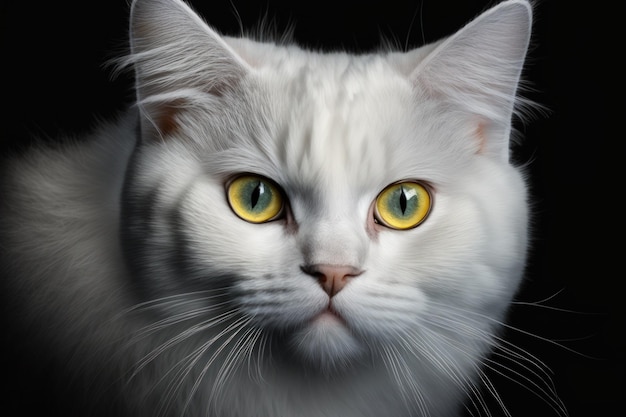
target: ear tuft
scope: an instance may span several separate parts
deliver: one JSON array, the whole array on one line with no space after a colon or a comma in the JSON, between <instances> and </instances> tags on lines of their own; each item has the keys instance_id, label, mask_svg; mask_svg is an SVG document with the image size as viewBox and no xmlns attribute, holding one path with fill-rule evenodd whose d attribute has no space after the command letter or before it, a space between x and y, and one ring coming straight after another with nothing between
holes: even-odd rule
<instances>
[{"instance_id":1,"label":"ear tuft","mask_svg":"<svg viewBox=\"0 0 626 417\"><path fill-rule=\"evenodd\" d=\"M205 100L211 97L218 98L236 86L248 71L248 66L224 41L219 34L212 29L186 4L180 0L135 0L131 6L130 29L131 54L129 60L135 70L136 79L137 101L143 115L142 128L143 134L151 132L161 137L166 133L172 133L176 127L176 114L187 106L193 106L194 102Z\"/></svg>"},{"instance_id":2,"label":"ear tuft","mask_svg":"<svg viewBox=\"0 0 626 417\"><path fill-rule=\"evenodd\" d=\"M456 109L466 113L474 120L478 120L480 124L482 152L496 155L508 159L508 153L511 119L517 99L516 94L529 42L531 30L532 11L528 2L524 0L510 0L503 2L488 10L453 35L438 44L417 66L411 75L416 91L426 97L435 97L452 105Z\"/></svg>"}]
</instances>

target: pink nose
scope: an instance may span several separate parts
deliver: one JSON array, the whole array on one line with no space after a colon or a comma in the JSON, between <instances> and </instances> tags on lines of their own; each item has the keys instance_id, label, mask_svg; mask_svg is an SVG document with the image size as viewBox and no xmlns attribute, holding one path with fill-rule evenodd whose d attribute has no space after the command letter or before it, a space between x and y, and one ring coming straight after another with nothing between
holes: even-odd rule
<instances>
[{"instance_id":1,"label":"pink nose","mask_svg":"<svg viewBox=\"0 0 626 417\"><path fill-rule=\"evenodd\" d=\"M316 264L315 265L303 266L302 270L306 273L316 278L321 286L331 298L344 288L351 279L361 274L363 271L351 266Z\"/></svg>"}]
</instances>

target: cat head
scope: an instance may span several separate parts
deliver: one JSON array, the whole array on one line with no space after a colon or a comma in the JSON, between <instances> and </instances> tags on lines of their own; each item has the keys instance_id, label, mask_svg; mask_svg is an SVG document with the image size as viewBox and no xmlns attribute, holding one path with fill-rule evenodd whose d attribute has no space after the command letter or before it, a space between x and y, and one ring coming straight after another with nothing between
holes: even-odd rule
<instances>
[{"instance_id":1,"label":"cat head","mask_svg":"<svg viewBox=\"0 0 626 417\"><path fill-rule=\"evenodd\" d=\"M531 15L527 1L506 1L489 10L450 37L411 51L357 55L313 52L299 48L221 36L201 20L185 3L177 0L136 0L132 5L131 42L140 117L139 142L127 174L121 230L129 264L143 297L176 301L176 308L188 312L219 305L234 320L268 334L281 334L286 352L331 370L366 354L374 356L391 347L400 353L413 338L437 345L439 354L455 356L460 367L464 356L481 355L490 343L490 330L501 317L521 280L526 250L527 218L525 187L520 171L509 163L510 121L516 105L516 93L529 39ZM456 340L467 349L462 354L444 340ZM477 331L462 331L467 325Z\"/></svg>"}]
</instances>

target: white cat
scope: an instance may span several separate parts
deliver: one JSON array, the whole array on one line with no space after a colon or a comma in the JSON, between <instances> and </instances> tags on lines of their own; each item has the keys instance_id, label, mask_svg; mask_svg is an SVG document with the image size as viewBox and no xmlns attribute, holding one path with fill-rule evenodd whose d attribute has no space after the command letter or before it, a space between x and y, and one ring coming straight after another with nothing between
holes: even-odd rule
<instances>
[{"instance_id":1,"label":"white cat","mask_svg":"<svg viewBox=\"0 0 626 417\"><path fill-rule=\"evenodd\" d=\"M66 370L58 384L83 386L84 393L66 401L80 415L263 417L382 416L457 416L467 395L475 395L482 383L482 363L497 342L496 336L523 274L527 245L528 213L523 175L509 161L509 145L518 84L530 36L531 8L526 0L508 0L497 5L447 39L411 51L362 55L330 54L218 35L181 0L134 0L131 11L129 64L136 70L137 106L117 123L105 125L85 140L52 148L40 147L6 165L2 182L2 267L8 278L4 284L25 336Z\"/></svg>"}]
</instances>

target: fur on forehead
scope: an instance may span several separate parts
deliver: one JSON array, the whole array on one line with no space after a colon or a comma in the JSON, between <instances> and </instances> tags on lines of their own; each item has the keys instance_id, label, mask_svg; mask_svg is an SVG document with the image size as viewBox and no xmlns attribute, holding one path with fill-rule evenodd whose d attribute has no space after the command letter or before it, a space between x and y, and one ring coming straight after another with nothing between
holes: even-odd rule
<instances>
[{"instance_id":1,"label":"fur on forehead","mask_svg":"<svg viewBox=\"0 0 626 417\"><path fill-rule=\"evenodd\" d=\"M411 121L416 118L412 87L406 78L401 77L383 58L374 56L356 57L345 55L324 56L310 55L307 63L294 68L289 76L274 73L258 74L271 86L268 90L269 100L273 104L275 120L280 130L274 138L280 163L290 172L308 182L325 183L332 181L336 183L343 179L353 182L360 178L369 182L368 173L379 179L381 172L388 172L391 177L404 174L393 170L400 166L410 170L410 164L393 164L402 155L416 152L420 145Z\"/></svg>"},{"instance_id":2,"label":"fur on forehead","mask_svg":"<svg viewBox=\"0 0 626 417\"><path fill-rule=\"evenodd\" d=\"M459 163L459 150L450 144L451 136L458 135L457 143L467 148L466 156L475 150L466 138L472 131L459 126L457 134L449 125L441 132L441 115L436 103L417 103L413 87L408 79L389 63L385 56L352 56L341 54L323 55L297 50L298 59L290 59L289 64L256 68L240 85L246 122L234 121L236 133L231 131L229 149L209 156L211 169L223 172L247 170L268 176L284 185L292 184L297 187L312 183L324 188L329 185L379 189L391 182L406 179L442 180L441 167Z\"/></svg>"}]
</instances>

